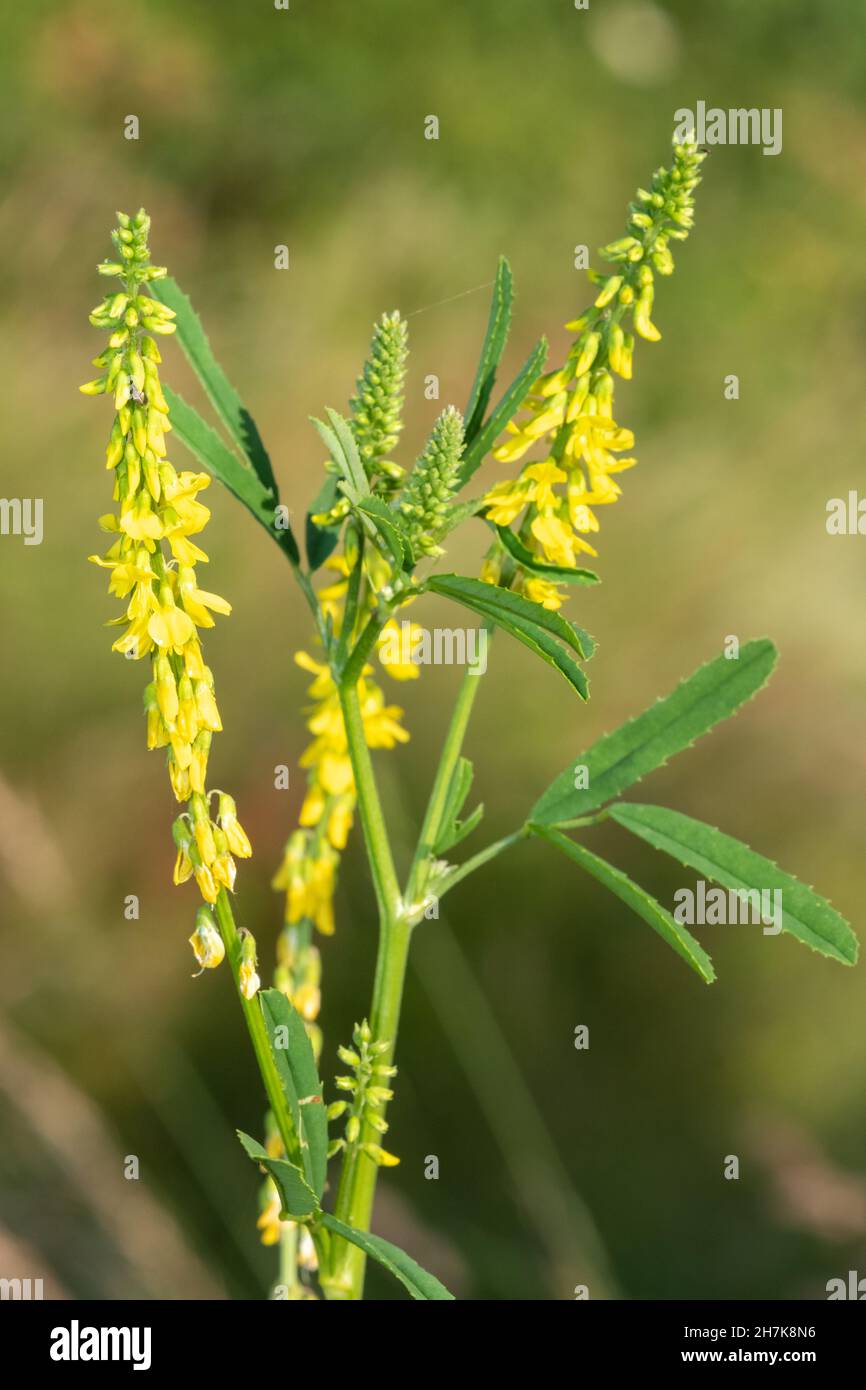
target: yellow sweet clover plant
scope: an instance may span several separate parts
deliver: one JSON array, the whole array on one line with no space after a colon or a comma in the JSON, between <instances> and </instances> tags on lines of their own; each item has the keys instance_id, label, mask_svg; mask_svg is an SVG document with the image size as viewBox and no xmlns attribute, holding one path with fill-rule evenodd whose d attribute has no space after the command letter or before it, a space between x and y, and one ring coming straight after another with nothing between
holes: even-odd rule
<instances>
[{"instance_id":1,"label":"yellow sweet clover plant","mask_svg":"<svg viewBox=\"0 0 866 1390\"><path fill-rule=\"evenodd\" d=\"M715 978L707 952L661 903L581 842L580 829L608 818L737 895L780 894L782 929L831 959L853 965L858 949L851 929L827 901L734 838L674 810L619 800L621 793L739 709L769 679L777 655L763 638L707 662L662 700L580 754L539 798L515 831L457 863L451 853L481 822L482 808L461 820L473 776L463 748L482 668L469 666L460 685L411 863L399 879L370 752L406 742L402 708L389 702L384 683L417 678L425 629L401 613L431 592L463 606L487 634L502 628L562 675L582 700L589 696L583 664L593 655L593 639L559 612L569 589L598 582L581 561L594 556L600 511L622 495L618 475L635 464L633 434L614 418L615 379L631 379L636 340L658 341L653 315L656 281L675 269L671 247L691 231L702 151L685 141L629 206L627 234L601 249L608 271L589 271L595 302L567 326L577 335L562 367L546 371L543 339L494 405L496 376L511 324L511 271L501 259L477 373L464 413L448 405L410 469L392 457L401 439L408 350L407 325L397 312L379 320L346 418L332 410L314 424L327 451L324 483L306 518L306 564L281 504L270 459L249 413L217 362L187 297L149 258L147 214L118 215L114 258L97 268L115 283L90 320L110 335L85 394L111 396L115 414L107 451L117 509L100 520L114 539L105 557L89 557L110 571L109 592L126 604L113 650L151 665L144 698L149 749L165 748L170 782L182 809L174 822L175 884L194 878L202 898L190 940L201 972L228 959L267 1097L262 1143L243 1133L240 1141L263 1175L257 1224L264 1244L280 1246L280 1297L360 1299L367 1257L378 1259L418 1299L451 1298L439 1280L369 1229L378 1171L400 1161L384 1144L395 1080L394 1052L410 938L436 901L470 874L531 835L553 845L606 887L654 930L708 984ZM198 633L231 607L199 584L197 567L209 559L197 543L210 514L198 497L214 476L244 504L284 552L314 621L314 643L294 658L307 677L306 795L272 884L285 898L271 989L262 988L255 938L235 923L236 860L252 853L231 795L208 787L208 758L221 721ZM340 861L356 818L360 822L378 907L379 937L370 1008L336 1055L344 1067L328 1105L320 1075L322 963L315 936L332 936ZM205 388L227 440L160 381L158 340L175 335ZM440 572L450 531L474 518L491 539L477 578ZM490 454L509 473L479 498L464 497L472 475ZM170 430L205 471L178 471L166 456Z\"/></svg>"}]
</instances>

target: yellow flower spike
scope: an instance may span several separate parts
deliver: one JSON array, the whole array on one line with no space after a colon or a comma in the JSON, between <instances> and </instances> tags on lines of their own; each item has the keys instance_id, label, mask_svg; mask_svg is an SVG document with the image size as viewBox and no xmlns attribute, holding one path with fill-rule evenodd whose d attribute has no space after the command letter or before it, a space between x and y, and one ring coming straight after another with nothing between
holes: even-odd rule
<instances>
[{"instance_id":1,"label":"yellow flower spike","mask_svg":"<svg viewBox=\"0 0 866 1390\"><path fill-rule=\"evenodd\" d=\"M614 376L631 380L635 335L653 342L662 337L651 317L655 292L655 274L666 275L674 269L668 239L684 239L693 221L692 209L702 155L693 142L674 143L672 167L656 170L650 190L638 191L639 207L630 209L629 234L604 246L600 254L614 265L613 273L587 272L596 289L593 306L565 326L577 335L562 370L547 373L535 382L521 416L507 424L508 436L493 451L493 458L505 463L517 461L535 440L546 443L551 460L567 467L569 480L564 498L558 481L539 498L526 469L518 481L497 483L485 496L486 518L500 526L511 526L528 507L519 539L543 560L573 567L575 553L596 553L582 537L599 526L590 506L613 502L621 495L607 475L634 466L634 458L616 460L615 453L634 446L631 431L619 431L614 423ZM538 577L527 574L523 591L536 593L538 602L555 604L560 596L530 582ZM485 576L496 582L501 572L502 556L494 553L485 563ZM559 410L558 390L565 390L565 406ZM575 471L584 483L578 487Z\"/></svg>"},{"instance_id":2,"label":"yellow flower spike","mask_svg":"<svg viewBox=\"0 0 866 1390\"><path fill-rule=\"evenodd\" d=\"M186 470L179 474L165 456L165 438L172 426L158 370L161 359L155 337L174 333L174 312L142 291L142 286L166 274L163 267L151 266L146 242L151 220L141 211L132 218L120 213L113 238L121 260L101 266L99 271L121 278L121 286L93 309L90 321L111 331L107 346L96 365L107 369L98 392L113 395L115 416L106 452L106 467L114 471L117 514L100 518L100 527L118 537L104 559L91 558L111 572L108 590L119 599L127 599L125 616L115 620L126 629L112 646L124 656L152 656L153 678L144 692L148 747L167 748L168 775L177 802L193 801L193 828L184 819L175 822L175 884L194 876L205 901L214 903L221 887L235 887L235 853L244 858L253 850L237 821L214 827L207 812L207 768L213 736L222 726L213 689L213 678L205 665L195 628L214 626L211 614L232 612L226 600L199 588L194 567L208 558L191 538L205 528L211 512L196 498L210 483L209 475ZM96 393L96 384L87 385L84 393Z\"/></svg>"}]
</instances>

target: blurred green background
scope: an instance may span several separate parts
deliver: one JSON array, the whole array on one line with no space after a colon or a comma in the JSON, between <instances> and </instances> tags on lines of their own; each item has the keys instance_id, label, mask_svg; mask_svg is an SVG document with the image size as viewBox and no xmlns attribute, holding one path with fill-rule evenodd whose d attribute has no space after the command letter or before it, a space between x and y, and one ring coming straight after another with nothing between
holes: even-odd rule
<instances>
[{"instance_id":1,"label":"blurred green background","mask_svg":"<svg viewBox=\"0 0 866 1390\"><path fill-rule=\"evenodd\" d=\"M33 3L3 12L0 273L2 297L3 496L44 498L44 544L0 539L4 677L0 687L0 887L4 918L0 1005L0 1274L42 1276L52 1297L260 1297L274 1270L253 1229L257 1181L231 1130L261 1126L261 1092L225 971L190 981L194 889L171 887L173 803L160 757L145 754L141 671L109 653L114 605L85 556L103 545L95 518L110 506L103 452L111 411L76 392L103 340L87 323L116 208L149 208L155 261L167 264L203 314L215 349L257 418L296 521L319 483L322 456L307 415L347 405L375 317L394 306L413 316L404 459L416 451L442 403L467 397L498 254L511 257L519 299L505 366L513 371L542 331L559 361L588 290L572 251L622 234L626 201L667 153L675 108L696 104L784 108L783 153L716 147L705 164L695 231L655 303L664 342L641 346L633 383L618 386L617 419L636 430L640 468L624 476L623 503L602 516L599 589L580 593L568 611L598 637L589 707L504 635L497 639L468 746L488 815L478 845L513 827L546 783L586 746L720 650L725 636L773 635L783 656L772 686L733 723L655 776L645 793L738 834L824 892L857 927L863 888L864 541L825 534L825 502L863 485L856 422L863 417L866 164L866 12L860 0L593 1L584 13L567 0L367 0L167 4ZM702 930L720 977L708 991L640 921L539 843L475 876L417 933L399 1050L399 1097L389 1138L403 1162L381 1182L375 1229L407 1247L465 1298L570 1298L580 1282L596 1297L823 1297L827 1279L866 1266L866 977L747 926ZM274 791L274 765L295 766L307 736L298 712L307 680L291 661L309 626L283 557L228 495L212 487L208 584L235 604L206 642L227 732L216 742L211 778L235 793L257 853L240 874L238 908L269 962L281 906L267 886L304 790ZM325 1071L368 1003L375 934L367 872L356 837L343 867L337 936L325 942ZM392 820L406 839L416 826L458 674L442 667L393 690L414 737L380 761ZM614 827L592 841L664 901L689 877ZM453 566L475 573L486 535L471 523L457 538ZM164 378L195 395L178 349L167 345ZM442 401L424 401L426 374L440 375ZM291 270L274 271L275 244L290 246ZM124 1181L123 1157L138 1155L142 1179ZM726 374L740 376L740 401L723 399ZM727 1154L740 1156L740 1181L722 1177ZM427 114L440 117L439 142L422 138ZM141 897L140 921L123 918L128 893ZM140 140L123 139L127 114L139 115ZM579 1023L590 1026L590 1051L572 1046ZM401 1296L374 1273L371 1296ZM429 1154L440 1157L439 1181L423 1178Z\"/></svg>"}]
</instances>

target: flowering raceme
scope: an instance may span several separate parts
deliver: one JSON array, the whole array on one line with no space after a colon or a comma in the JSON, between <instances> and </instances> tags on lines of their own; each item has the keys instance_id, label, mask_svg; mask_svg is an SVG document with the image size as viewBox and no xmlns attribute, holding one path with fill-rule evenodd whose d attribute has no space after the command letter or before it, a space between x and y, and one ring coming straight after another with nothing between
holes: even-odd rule
<instances>
[{"instance_id":1,"label":"flowering raceme","mask_svg":"<svg viewBox=\"0 0 866 1390\"><path fill-rule=\"evenodd\" d=\"M485 496L487 520L507 528L523 515L517 534L522 545L541 562L540 572L522 571L515 587L550 610L560 606L564 598L554 577L543 574L543 565L574 569L581 554L597 554L588 537L600 530L596 509L614 503L622 493L615 475L633 466L634 435L614 421L614 374L630 380L635 336L656 342L661 335L651 319L656 275L669 275L675 269L669 241L685 239L693 224L693 196L703 155L692 142L674 145L672 167L657 169L649 190L641 189L630 206L629 234L601 249L601 256L615 267L612 274L588 273L599 289L594 305L581 317L565 326L579 333L562 368L539 377L529 395L525 417L509 424L510 437L494 451L494 458L506 464L520 459L535 446L543 447L545 457L525 465L517 478L496 484ZM499 583L507 553L497 541L488 554L482 574L491 583ZM623 327L630 317L633 333Z\"/></svg>"},{"instance_id":2,"label":"flowering raceme","mask_svg":"<svg viewBox=\"0 0 866 1390\"><path fill-rule=\"evenodd\" d=\"M204 662L198 631L214 625L213 613L228 614L231 606L221 597L198 587L196 565L209 559L192 538L202 532L211 514L197 497L211 482L207 473L177 472L167 457L165 437L172 427L157 368L161 360L155 337L174 333L174 312L146 294L147 283L165 276L165 268L150 265L148 247L149 217L142 211L131 217L120 212L112 237L119 260L99 265L100 274L119 280L120 290L108 294L89 316L92 324L110 330L109 345L94 361L104 374L80 388L87 395L109 394L114 397L115 419L107 449L107 467L114 472L114 498L119 510L99 519L103 529L116 537L105 556L89 556L92 562L110 571L109 593L127 602L126 611L112 623L124 629L112 648L130 659L150 658L152 678L144 693L148 748L166 748L169 776L176 799L187 807L173 825L177 854L174 876L176 884L194 876L205 903L215 904L221 887L232 890L236 872L234 856L249 857L251 848L230 795L207 791L207 768L212 736L222 728L211 671ZM216 927L207 909L200 913L191 943L201 968L214 968L224 957ZM213 795L218 797L215 820L210 810Z\"/></svg>"}]
</instances>

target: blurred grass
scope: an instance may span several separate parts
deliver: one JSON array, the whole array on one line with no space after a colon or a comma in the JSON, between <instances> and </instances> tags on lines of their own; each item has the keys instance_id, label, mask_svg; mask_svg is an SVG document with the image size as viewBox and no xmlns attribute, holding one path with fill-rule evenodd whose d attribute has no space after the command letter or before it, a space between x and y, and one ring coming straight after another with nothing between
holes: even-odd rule
<instances>
[{"instance_id":1,"label":"blurred grass","mask_svg":"<svg viewBox=\"0 0 866 1390\"><path fill-rule=\"evenodd\" d=\"M518 299L506 370L546 331L556 360L588 289L572 265L574 244L599 245L621 230L626 200L666 153L675 108L695 103L783 107L784 153L718 147L706 162L696 230L656 302L665 341L640 353L633 384L618 387L618 419L637 431L639 463L600 532L600 586L571 609L599 640L588 709L516 645L497 640L470 743L490 836L511 828L550 778L585 746L719 649L725 634L772 634L783 654L773 686L732 725L653 778L650 794L741 835L824 891L855 923L862 893L864 567L856 539L826 537L825 501L862 486L856 422L862 417L866 10L855 0L600 5L578 13L563 0L311 6L146 3L131 12L96 0L35 4L3 14L0 259L4 495L44 497L45 544L0 541L5 674L0 686L0 852L7 961L0 1002L12 1034L45 1051L101 1110L117 1151L142 1156L143 1182L221 1290L257 1297L271 1267L251 1228L256 1186L230 1127L257 1128L261 1106L231 1000L219 976L189 983L190 895L170 889L169 794L161 761L144 755L139 673L109 654L104 587L87 564L109 496L102 461L108 414L75 392L101 342L86 322L115 207L149 207L155 252L189 292L271 448L285 500L301 517L322 465L307 415L347 402L375 316L395 306L413 317L405 456L419 447L437 406L423 398L423 376L439 374L443 401L464 402L486 313L486 290L501 251L513 261ZM828 1237L809 1206L778 1202L790 1132L808 1138L831 1177L866 1170L866 1061L856 1033L866 985L788 942L741 933L705 935L721 979L707 994L648 931L536 844L470 881L448 904L453 931L609 1253L618 1286L631 1297L807 1296L864 1254L859 1227ZM432 1002L450 983L432 922L418 937L419 974L409 988L393 1140L404 1164L388 1177L379 1225L395 1240L438 1232L465 1296L569 1296L570 1290L517 1205L500 1143L480 1111ZM309 632L283 560L228 497L212 491L211 584L236 606L208 641L226 728L213 756L215 778L235 792L257 848L238 900L268 960L280 908L266 886L303 791L273 791L273 765L295 764L306 737L297 713L305 686L290 657ZM57 1219L79 1200L24 1140L20 1109L5 1099L0 1224L33 1242L71 1294L109 1297L141 1289L141 1275L92 1218ZM365 1003L374 940L366 869L355 844L343 870L338 937L325 944L327 1062ZM453 671L434 669L400 695L414 739L389 764L416 819L455 685ZM597 843L662 899L678 877L650 850L604 828ZM486 537L471 526L455 545L455 568L476 566ZM192 396L188 375L169 347L165 377ZM740 1183L722 1181L723 1156L742 1155ZM443 1157L439 1183L423 1180L424 1155ZM289 244L292 270L273 271L273 246ZM590 1024L590 1052L573 1051L576 1023ZM141 896L141 922L123 920L123 898ZM140 115L141 140L122 139L126 114ZM738 373L742 399L724 400L723 377ZM440 116L440 141L422 139L426 114Z\"/></svg>"}]
</instances>

